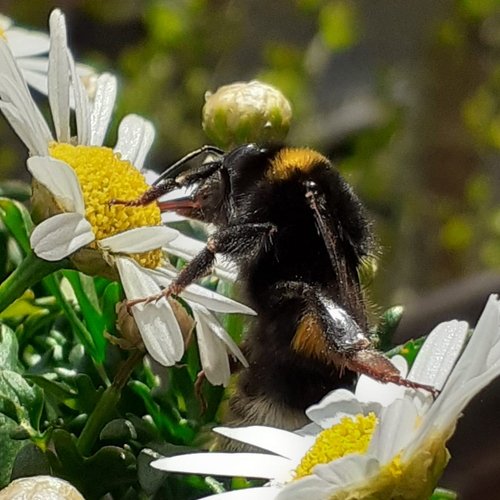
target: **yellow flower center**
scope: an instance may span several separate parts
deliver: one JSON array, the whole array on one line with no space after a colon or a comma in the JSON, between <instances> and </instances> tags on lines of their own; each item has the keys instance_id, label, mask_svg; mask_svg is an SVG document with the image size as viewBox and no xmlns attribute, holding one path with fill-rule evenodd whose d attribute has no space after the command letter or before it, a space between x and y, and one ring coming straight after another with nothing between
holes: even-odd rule
<instances>
[{"instance_id":1,"label":"yellow flower center","mask_svg":"<svg viewBox=\"0 0 500 500\"><path fill-rule=\"evenodd\" d=\"M0 38L4 40L6 40L5 33L5 32L0 26Z\"/></svg>"},{"instance_id":2,"label":"yellow flower center","mask_svg":"<svg viewBox=\"0 0 500 500\"><path fill-rule=\"evenodd\" d=\"M112 199L135 199L145 192L149 187L141 173L129 162L121 159L112 149L103 147L93 146L73 145L62 143L52 143L49 148L50 155L54 158L63 161L73 168L79 180L85 204L85 216L92 226L97 241L137 227L161 225L161 212L155 203L144 207L128 207L120 205L108 205ZM162 255L161 250L157 249L149 252L131 255L142 267L155 268L161 263Z\"/></svg>"},{"instance_id":3,"label":"yellow flower center","mask_svg":"<svg viewBox=\"0 0 500 500\"><path fill-rule=\"evenodd\" d=\"M367 450L377 423L377 418L373 412L366 416L358 415L355 418L345 417L337 424L321 432L317 437L315 442L302 459L300 464L295 470L295 479L299 479L311 474L314 467L319 464L325 464L349 454L356 453L365 453Z\"/></svg>"}]
</instances>

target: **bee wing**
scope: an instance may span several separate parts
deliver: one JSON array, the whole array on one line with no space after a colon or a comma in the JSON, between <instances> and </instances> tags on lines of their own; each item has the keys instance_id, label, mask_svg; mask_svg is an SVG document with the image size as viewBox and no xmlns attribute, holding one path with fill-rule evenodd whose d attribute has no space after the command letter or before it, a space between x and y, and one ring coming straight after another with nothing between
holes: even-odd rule
<instances>
[{"instance_id":1,"label":"bee wing","mask_svg":"<svg viewBox=\"0 0 500 500\"><path fill-rule=\"evenodd\" d=\"M340 222L336 220L329 209L325 196L314 181L306 181L306 199L312 211L317 226L327 249L331 263L337 277L338 293L339 302L354 316L360 327L366 331L367 327L366 313L358 273L358 269L361 259L357 252L348 235L344 232Z\"/></svg>"}]
</instances>

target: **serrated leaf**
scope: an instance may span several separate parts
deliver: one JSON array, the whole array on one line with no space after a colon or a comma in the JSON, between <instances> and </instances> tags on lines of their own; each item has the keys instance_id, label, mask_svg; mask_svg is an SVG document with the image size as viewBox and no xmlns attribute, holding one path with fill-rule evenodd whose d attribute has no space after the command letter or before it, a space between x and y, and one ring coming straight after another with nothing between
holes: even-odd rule
<instances>
[{"instance_id":1,"label":"serrated leaf","mask_svg":"<svg viewBox=\"0 0 500 500\"><path fill-rule=\"evenodd\" d=\"M6 227L25 253L29 253L30 249L29 235L33 227L33 225L29 213L24 205L14 200L7 198L0 198L0 215Z\"/></svg>"}]
</instances>

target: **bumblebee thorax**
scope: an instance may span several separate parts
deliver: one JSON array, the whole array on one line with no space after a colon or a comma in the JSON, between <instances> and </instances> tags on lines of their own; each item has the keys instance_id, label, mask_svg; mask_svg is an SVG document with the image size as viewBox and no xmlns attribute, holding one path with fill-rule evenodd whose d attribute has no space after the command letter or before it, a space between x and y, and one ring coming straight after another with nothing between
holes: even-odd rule
<instances>
[{"instance_id":1,"label":"bumblebee thorax","mask_svg":"<svg viewBox=\"0 0 500 500\"><path fill-rule=\"evenodd\" d=\"M270 161L266 174L267 179L272 181L279 180L287 180L298 171L306 174L310 172L314 169L323 166L327 167L330 163L328 159L319 153L311 149L305 148L281 148Z\"/></svg>"}]
</instances>

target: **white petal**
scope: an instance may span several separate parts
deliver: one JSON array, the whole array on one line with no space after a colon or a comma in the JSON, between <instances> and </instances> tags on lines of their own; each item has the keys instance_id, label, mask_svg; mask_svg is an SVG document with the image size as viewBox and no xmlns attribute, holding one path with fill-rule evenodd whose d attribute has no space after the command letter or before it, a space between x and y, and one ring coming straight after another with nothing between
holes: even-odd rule
<instances>
[{"instance_id":1,"label":"white petal","mask_svg":"<svg viewBox=\"0 0 500 500\"><path fill-rule=\"evenodd\" d=\"M500 375L500 362L497 357L495 361L490 358L492 353L498 355L500 348L500 304L497 296L491 295L474 332L463 353L439 396L425 416L417 437L407 453L409 454L416 450L427 437L429 433L437 432L442 433L446 432L453 426L465 407L473 397L493 380Z\"/></svg>"},{"instance_id":2,"label":"white petal","mask_svg":"<svg viewBox=\"0 0 500 500\"><path fill-rule=\"evenodd\" d=\"M122 159L127 160L134 165L137 169L141 170L143 166L145 158L153 142L155 133L153 125L148 121L137 115L132 114L127 116L120 122L118 133L118 140L114 150L121 154Z\"/></svg>"},{"instance_id":3,"label":"white petal","mask_svg":"<svg viewBox=\"0 0 500 500\"><path fill-rule=\"evenodd\" d=\"M114 253L138 253L145 252L160 248L173 239L177 237L178 233L176 230L163 226L144 226L125 231L110 237L105 238L99 241L101 247Z\"/></svg>"},{"instance_id":4,"label":"white petal","mask_svg":"<svg viewBox=\"0 0 500 500\"><path fill-rule=\"evenodd\" d=\"M215 312L228 313L238 313L250 315L256 315L255 311L247 306L231 299L223 295L196 284L191 284L181 294L186 300L198 303ZM162 286L168 286L177 276L176 272L165 267L155 273L157 279Z\"/></svg>"},{"instance_id":5,"label":"white petal","mask_svg":"<svg viewBox=\"0 0 500 500\"><path fill-rule=\"evenodd\" d=\"M64 16L58 8L52 11L49 20L51 42L49 54L49 83L48 94L52 116L58 141L63 142L69 142L71 137L69 120L70 118L70 108L69 101L70 97L69 84L69 79L70 71L67 50L66 26Z\"/></svg>"},{"instance_id":6,"label":"white petal","mask_svg":"<svg viewBox=\"0 0 500 500\"><path fill-rule=\"evenodd\" d=\"M3 31L7 31L13 24L13 23L12 19L2 14L0 14L0 27Z\"/></svg>"},{"instance_id":7,"label":"white petal","mask_svg":"<svg viewBox=\"0 0 500 500\"><path fill-rule=\"evenodd\" d=\"M24 75L24 70L29 70L34 72L43 74L47 75L48 69L48 57L25 57L17 60L18 66L22 69Z\"/></svg>"},{"instance_id":8,"label":"white petal","mask_svg":"<svg viewBox=\"0 0 500 500\"><path fill-rule=\"evenodd\" d=\"M190 284L180 295L189 302L194 302L199 304L214 312L231 313L238 313L250 315L256 315L255 311L245 305L231 299L223 295L196 284ZM163 267L149 271L156 281L163 287L169 286L177 277L178 273L172 269Z\"/></svg>"},{"instance_id":9,"label":"white petal","mask_svg":"<svg viewBox=\"0 0 500 500\"><path fill-rule=\"evenodd\" d=\"M445 382L462 350L467 335L468 327L467 322L454 320L440 324L431 332L420 350L407 379L429 385L439 390L443 388Z\"/></svg>"},{"instance_id":10,"label":"white petal","mask_svg":"<svg viewBox=\"0 0 500 500\"><path fill-rule=\"evenodd\" d=\"M212 430L226 437L254 446L281 456L290 460L294 461L301 457L306 453L310 446L310 440L296 434L296 433L276 428L264 426L249 426L247 427L237 427L233 428L227 427L217 427Z\"/></svg>"},{"instance_id":11,"label":"white petal","mask_svg":"<svg viewBox=\"0 0 500 500\"><path fill-rule=\"evenodd\" d=\"M49 190L68 212L76 212L85 216L85 208L83 196L79 182L75 172L70 166L61 161L48 157L33 156L27 160L27 167L34 178Z\"/></svg>"},{"instance_id":12,"label":"white petal","mask_svg":"<svg viewBox=\"0 0 500 500\"><path fill-rule=\"evenodd\" d=\"M398 399L389 406L382 409L379 417L379 421L371 440L368 451L368 455L376 456L382 466L389 462L398 453L411 441L416 432L418 421L418 416L417 409L409 399Z\"/></svg>"},{"instance_id":13,"label":"white petal","mask_svg":"<svg viewBox=\"0 0 500 500\"><path fill-rule=\"evenodd\" d=\"M90 105L87 93L79 76L71 52L67 49L67 58L69 66L71 78L71 94L74 104L77 132L77 143L81 145L86 145L90 144L90 138L91 134L90 127Z\"/></svg>"},{"instance_id":14,"label":"white petal","mask_svg":"<svg viewBox=\"0 0 500 500\"><path fill-rule=\"evenodd\" d=\"M131 309L140 332L147 351L157 362L164 366L171 366L180 360L184 353L184 343L182 335L174 313L170 305L166 299L162 298L158 302L135 306Z\"/></svg>"},{"instance_id":15,"label":"white petal","mask_svg":"<svg viewBox=\"0 0 500 500\"><path fill-rule=\"evenodd\" d=\"M371 402L378 402L383 406L387 406L397 399L403 397L406 391L405 387L391 383L383 383L364 375L361 375L356 386L355 394L359 401L368 403ZM406 377L408 370L408 366L406 360L401 356L397 355L390 359L392 363L398 370L402 377Z\"/></svg>"},{"instance_id":16,"label":"white petal","mask_svg":"<svg viewBox=\"0 0 500 500\"><path fill-rule=\"evenodd\" d=\"M47 74L40 73L38 72L25 69L20 65L21 69L22 69L22 73L28 85L42 94L47 96L48 90L48 79Z\"/></svg>"},{"instance_id":17,"label":"white petal","mask_svg":"<svg viewBox=\"0 0 500 500\"><path fill-rule=\"evenodd\" d=\"M326 395L318 404L310 406L306 411L307 417L324 429L326 429L340 422L341 419L346 416L355 416L359 414L366 415L371 412L379 413L381 408L380 404L376 402L363 403L357 400L353 393L345 389L337 389Z\"/></svg>"},{"instance_id":18,"label":"white petal","mask_svg":"<svg viewBox=\"0 0 500 500\"><path fill-rule=\"evenodd\" d=\"M40 149L40 144L36 135L25 118L13 104L0 101L0 110L4 115L16 134L26 146L31 154L43 153L43 147ZM0 87L2 83L2 77L0 74Z\"/></svg>"},{"instance_id":19,"label":"white petal","mask_svg":"<svg viewBox=\"0 0 500 500\"><path fill-rule=\"evenodd\" d=\"M285 485L277 496L275 500L303 500L307 499L322 500L328 500L332 495L336 488L333 487L327 482L313 474L296 481L292 481Z\"/></svg>"},{"instance_id":20,"label":"white petal","mask_svg":"<svg viewBox=\"0 0 500 500\"><path fill-rule=\"evenodd\" d=\"M457 381L471 378L485 371L485 369L492 361L490 355L491 351L499 341L500 317L500 303L496 295L491 295L477 324L473 334L462 355L452 375L449 380L449 384L453 385Z\"/></svg>"},{"instance_id":21,"label":"white petal","mask_svg":"<svg viewBox=\"0 0 500 500\"><path fill-rule=\"evenodd\" d=\"M169 366L180 360L184 352L184 341L178 323L171 307L167 299L163 298L157 302L133 306L132 311L148 353L157 361L164 366ZM116 263L125 293L129 300L147 297L157 293L161 290L156 284L142 269L134 260L126 258L117 258Z\"/></svg>"},{"instance_id":22,"label":"white petal","mask_svg":"<svg viewBox=\"0 0 500 500\"><path fill-rule=\"evenodd\" d=\"M75 213L62 213L54 216L44 221L34 228L30 238L31 245L36 255L41 258L50 261L58 261L70 255L79 249L92 242L95 238L90 224L81 214Z\"/></svg>"},{"instance_id":23,"label":"white petal","mask_svg":"<svg viewBox=\"0 0 500 500\"><path fill-rule=\"evenodd\" d=\"M230 368L228 354L223 344L220 340L212 331L209 324L205 321L204 316L200 314L201 306L192 305L193 314L196 324L196 333L198 344L200 359L204 374L209 382L213 385L222 385L227 388L230 376Z\"/></svg>"},{"instance_id":24,"label":"white petal","mask_svg":"<svg viewBox=\"0 0 500 500\"><path fill-rule=\"evenodd\" d=\"M248 367L248 363L242 352L234 341L210 312L203 307L194 304L190 304L194 311L196 308L196 313L200 322L203 323L205 329L209 329L213 335L215 335L219 341L223 343L228 351L241 362L244 367Z\"/></svg>"},{"instance_id":25,"label":"white petal","mask_svg":"<svg viewBox=\"0 0 500 500\"><path fill-rule=\"evenodd\" d=\"M239 476L255 478L273 479L277 476L282 474L289 469L290 461L284 458L267 454L253 453L195 453L163 458L152 462L151 465L156 468L166 471L196 474L224 476Z\"/></svg>"},{"instance_id":26,"label":"white petal","mask_svg":"<svg viewBox=\"0 0 500 500\"><path fill-rule=\"evenodd\" d=\"M110 121L116 97L117 89L117 81L115 76L108 73L104 73L97 78L96 85L96 92L93 101L93 105L90 119L91 133L90 144L99 146L103 143Z\"/></svg>"},{"instance_id":27,"label":"white petal","mask_svg":"<svg viewBox=\"0 0 500 500\"><path fill-rule=\"evenodd\" d=\"M24 136L19 136L30 149L30 154L47 154L47 144L52 138L51 133L40 111L34 102L29 91L25 81L6 43L0 37L0 68L2 68L2 74L0 74L0 103L12 106L16 111L11 110L10 114L15 114L18 120L21 120L25 125L25 129L31 133L28 142ZM30 146L34 143L34 147Z\"/></svg>"},{"instance_id":28,"label":"white petal","mask_svg":"<svg viewBox=\"0 0 500 500\"><path fill-rule=\"evenodd\" d=\"M41 32L29 31L21 28L13 27L4 34L14 56L18 58L37 55L47 53L49 49L49 36L46 34Z\"/></svg>"},{"instance_id":29,"label":"white petal","mask_svg":"<svg viewBox=\"0 0 500 500\"><path fill-rule=\"evenodd\" d=\"M376 458L366 455L353 454L341 458L327 464L318 465L313 469L313 473L330 484L335 487L332 491L366 481L371 477L378 473L380 469L379 462Z\"/></svg>"},{"instance_id":30,"label":"white petal","mask_svg":"<svg viewBox=\"0 0 500 500\"><path fill-rule=\"evenodd\" d=\"M198 500L203 500L217 497L217 500L275 500L278 494L281 490L280 488L268 486L261 487L253 487L235 490L204 497Z\"/></svg>"}]
</instances>

